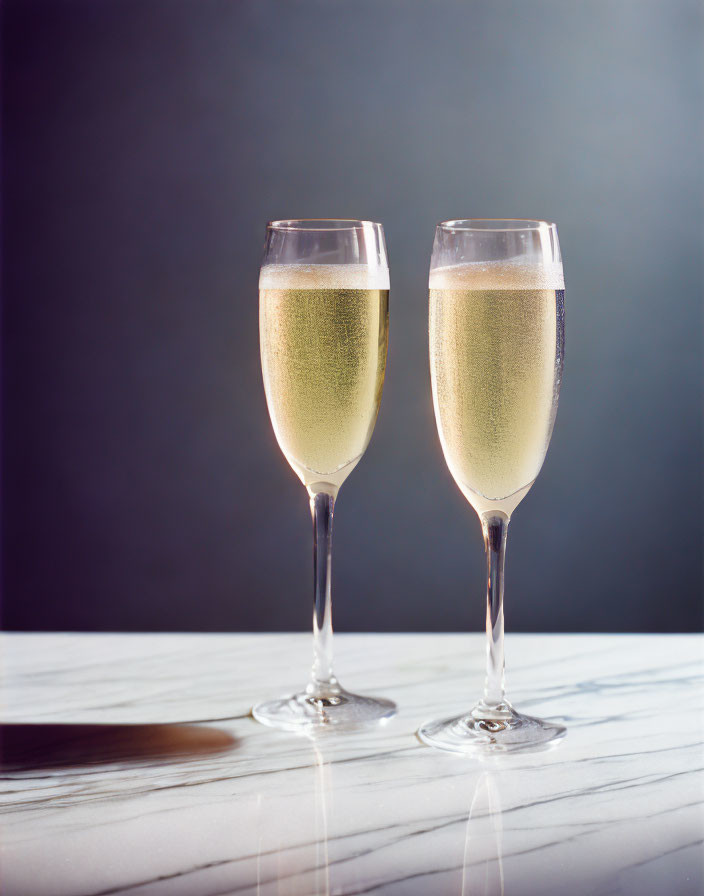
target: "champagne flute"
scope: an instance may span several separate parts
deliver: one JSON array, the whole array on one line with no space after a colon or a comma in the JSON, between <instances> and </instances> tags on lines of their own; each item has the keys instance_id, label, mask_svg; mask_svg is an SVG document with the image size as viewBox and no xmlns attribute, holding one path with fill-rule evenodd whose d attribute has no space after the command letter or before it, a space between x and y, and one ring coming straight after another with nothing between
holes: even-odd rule
<instances>
[{"instance_id":1,"label":"champagne flute","mask_svg":"<svg viewBox=\"0 0 704 896\"><path fill-rule=\"evenodd\" d=\"M355 726L383 721L394 715L395 706L391 701L352 694L343 689L332 672L331 543L334 504L339 488L362 457L371 437L381 400L387 354L389 274L382 225L358 220L286 220L269 223L259 285L261 360L266 397L273 428L283 454L308 491L313 522L314 609L313 618L314 657L310 680L304 691L254 706L252 716L266 725L292 730L326 729L335 726Z\"/></svg>"},{"instance_id":2,"label":"champagne flute","mask_svg":"<svg viewBox=\"0 0 704 896\"><path fill-rule=\"evenodd\" d=\"M481 520L487 559L487 668L484 695L470 712L456 717L426 722L417 733L429 745L455 752L509 751L540 747L565 735L562 726L518 713L504 696L504 560L508 525L513 511L532 486L543 464L556 415L564 352L564 280L556 226L541 220L451 220L436 227L429 281L429 333L432 392L437 426L445 459L455 481Z\"/></svg>"}]
</instances>

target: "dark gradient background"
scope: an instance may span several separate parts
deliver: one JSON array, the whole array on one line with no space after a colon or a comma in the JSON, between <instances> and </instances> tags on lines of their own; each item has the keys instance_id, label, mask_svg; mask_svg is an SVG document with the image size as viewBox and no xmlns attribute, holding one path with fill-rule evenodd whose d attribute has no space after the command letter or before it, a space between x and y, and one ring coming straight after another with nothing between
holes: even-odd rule
<instances>
[{"instance_id":1,"label":"dark gradient background","mask_svg":"<svg viewBox=\"0 0 704 896\"><path fill-rule=\"evenodd\" d=\"M459 630L482 627L484 562L479 525L446 469L435 431L427 361L427 273L435 221L460 216L540 217L558 221L567 279L567 366L557 425L542 475L513 518L507 565L508 630L690 631L701 627L702 449L703 23L699 0L434 0L139 0L6 1L3 6L3 625L9 629L220 630L301 629L310 626L310 524L306 494L279 452L269 423L258 364L257 280L266 220L277 217L365 217L385 223L391 265L391 329L388 376L378 424L367 454L341 491L336 516L334 579L336 628L343 630Z\"/></svg>"}]
</instances>

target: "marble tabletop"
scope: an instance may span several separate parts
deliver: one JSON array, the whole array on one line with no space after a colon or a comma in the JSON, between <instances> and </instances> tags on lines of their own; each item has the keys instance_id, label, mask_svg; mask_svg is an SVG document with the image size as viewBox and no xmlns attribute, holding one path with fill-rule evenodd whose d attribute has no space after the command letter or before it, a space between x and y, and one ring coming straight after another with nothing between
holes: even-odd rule
<instances>
[{"instance_id":1,"label":"marble tabletop","mask_svg":"<svg viewBox=\"0 0 704 896\"><path fill-rule=\"evenodd\" d=\"M395 699L400 713L383 728L369 732L334 732L316 739L263 728L247 715L254 701L290 691L304 683L310 659L310 636L294 634L241 635L5 634L1 639L0 725L2 774L0 801L0 890L4 896L164 896L343 894L518 896L568 894L688 896L704 892L702 868L703 790L702 640L696 635L509 635L507 639L508 694L519 709L565 722L568 736L551 752L471 758L438 752L419 743L413 734L421 720L467 709L482 687L483 647L481 635L336 635L336 670L346 688Z\"/></svg>"}]
</instances>

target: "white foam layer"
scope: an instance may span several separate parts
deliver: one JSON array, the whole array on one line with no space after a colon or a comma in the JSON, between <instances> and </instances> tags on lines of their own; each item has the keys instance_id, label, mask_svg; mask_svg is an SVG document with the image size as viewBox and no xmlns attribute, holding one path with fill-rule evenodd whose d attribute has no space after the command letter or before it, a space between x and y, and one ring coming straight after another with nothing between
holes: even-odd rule
<instances>
[{"instance_id":1,"label":"white foam layer","mask_svg":"<svg viewBox=\"0 0 704 896\"><path fill-rule=\"evenodd\" d=\"M429 278L429 288L442 290L459 289L484 290L504 290L509 289L536 290L540 289L559 290L564 289L564 277L561 263L540 264L509 261L492 261L488 262L475 262L432 269Z\"/></svg>"},{"instance_id":2,"label":"white foam layer","mask_svg":"<svg viewBox=\"0 0 704 896\"><path fill-rule=\"evenodd\" d=\"M389 289L389 268L370 268L363 264L347 264L285 265L273 264L262 267L259 282L259 289Z\"/></svg>"}]
</instances>

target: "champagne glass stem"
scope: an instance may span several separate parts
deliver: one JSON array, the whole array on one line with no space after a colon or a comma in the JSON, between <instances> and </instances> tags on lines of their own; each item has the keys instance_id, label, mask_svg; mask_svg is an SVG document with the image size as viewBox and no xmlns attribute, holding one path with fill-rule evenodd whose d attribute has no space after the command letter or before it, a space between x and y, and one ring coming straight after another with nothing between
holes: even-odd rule
<instances>
[{"instance_id":1,"label":"champagne glass stem","mask_svg":"<svg viewBox=\"0 0 704 896\"><path fill-rule=\"evenodd\" d=\"M311 679L307 689L308 696L319 699L325 699L340 693L340 688L332 669L332 644L331 567L332 530L334 506L334 495L323 492L311 493L310 504L313 521L314 608L313 619L314 659L311 674Z\"/></svg>"},{"instance_id":2,"label":"champagne glass stem","mask_svg":"<svg viewBox=\"0 0 704 896\"><path fill-rule=\"evenodd\" d=\"M483 702L486 708L504 710L504 615L503 610L505 554L509 517L503 513L482 515L482 524L487 562L487 597L486 620L487 648L487 669Z\"/></svg>"}]
</instances>

